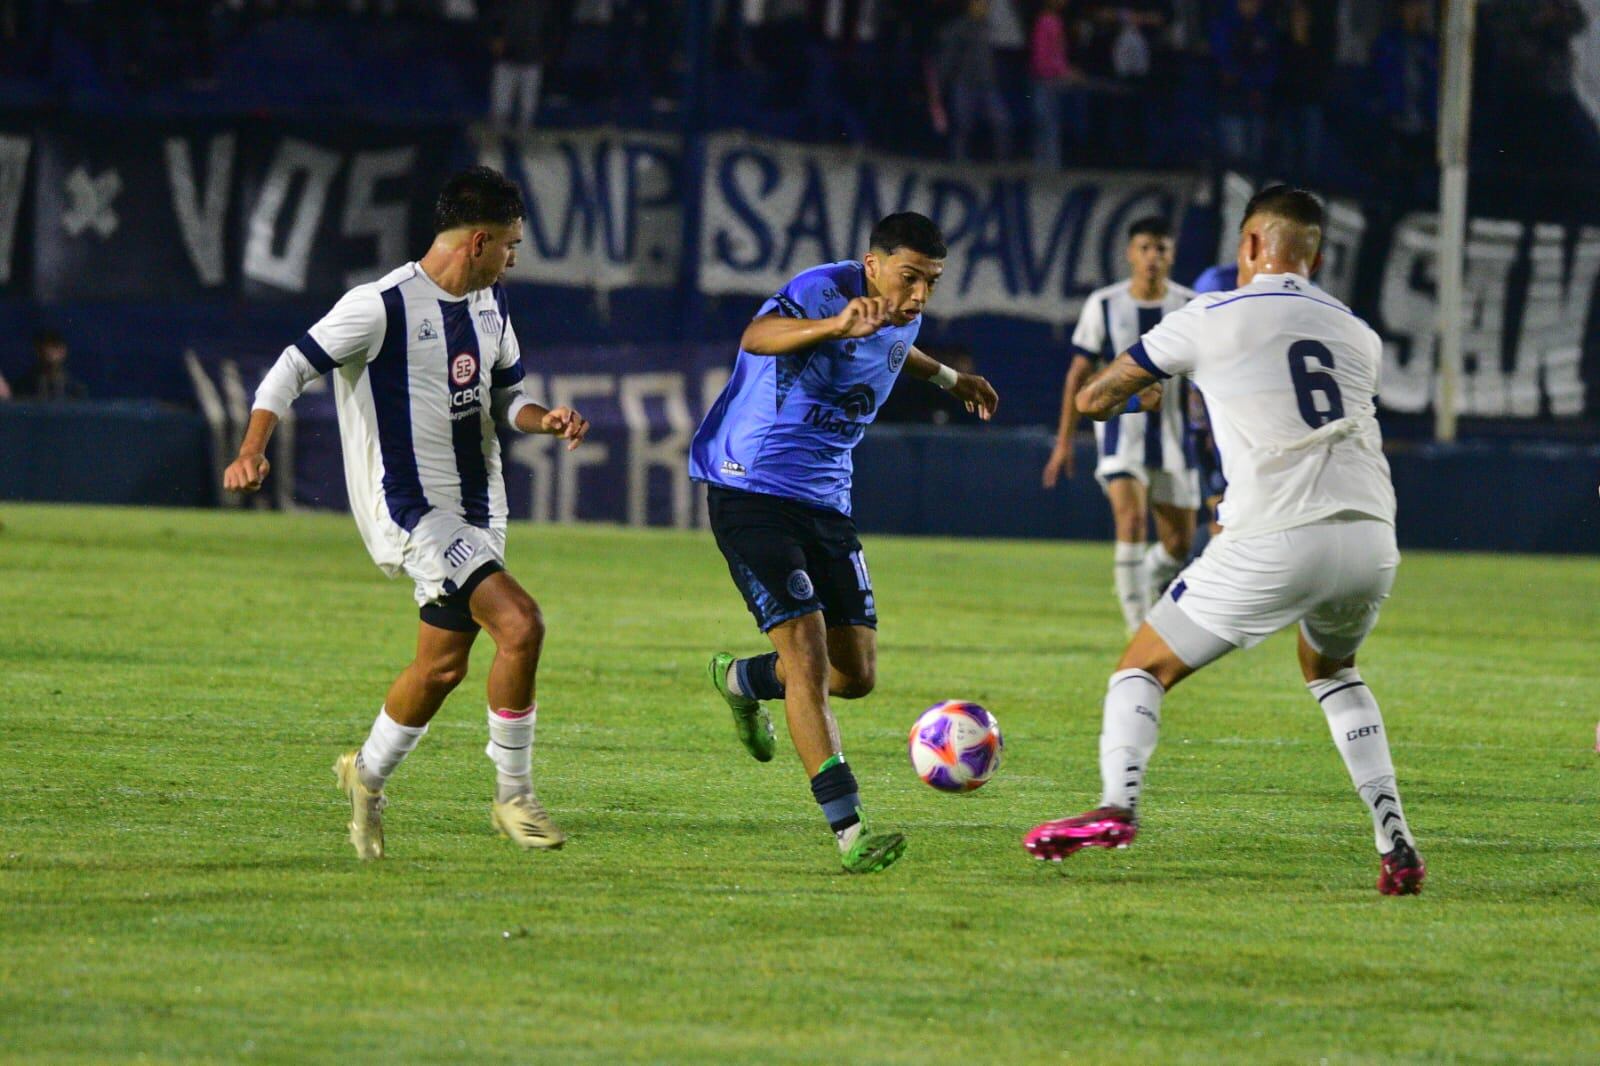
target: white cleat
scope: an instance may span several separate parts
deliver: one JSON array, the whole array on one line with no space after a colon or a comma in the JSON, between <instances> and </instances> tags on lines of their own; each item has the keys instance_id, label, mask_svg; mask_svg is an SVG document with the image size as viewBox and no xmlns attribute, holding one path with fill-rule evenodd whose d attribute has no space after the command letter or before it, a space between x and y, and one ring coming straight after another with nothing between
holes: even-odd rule
<instances>
[{"instance_id":1,"label":"white cleat","mask_svg":"<svg viewBox=\"0 0 1600 1066\"><path fill-rule=\"evenodd\" d=\"M360 859L369 860L382 858L384 853L384 840L382 822L382 812L386 806L386 798L381 790L375 791L368 789L361 780L357 767L357 752L353 751L340 755L333 767L339 788L351 802L351 819L349 823L349 839Z\"/></svg>"},{"instance_id":2,"label":"white cleat","mask_svg":"<svg viewBox=\"0 0 1600 1066\"><path fill-rule=\"evenodd\" d=\"M496 830L524 849L537 849L552 850L560 848L566 842L566 836L531 792L518 794L506 802L494 801L491 806L491 823Z\"/></svg>"}]
</instances>

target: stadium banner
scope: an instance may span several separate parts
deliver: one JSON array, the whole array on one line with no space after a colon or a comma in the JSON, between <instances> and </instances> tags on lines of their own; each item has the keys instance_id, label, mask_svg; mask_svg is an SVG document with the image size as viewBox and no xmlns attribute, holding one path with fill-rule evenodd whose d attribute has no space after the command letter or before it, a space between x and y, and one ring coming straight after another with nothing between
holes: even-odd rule
<instances>
[{"instance_id":1,"label":"stadium banner","mask_svg":"<svg viewBox=\"0 0 1600 1066\"><path fill-rule=\"evenodd\" d=\"M521 186L527 208L523 242L508 280L607 291L625 287L669 288L677 284L680 270L682 210L680 138L667 134L602 128L533 132L513 137L477 132L478 162L501 170Z\"/></svg>"},{"instance_id":2,"label":"stadium banner","mask_svg":"<svg viewBox=\"0 0 1600 1066\"><path fill-rule=\"evenodd\" d=\"M1595 402L1590 385L1600 379L1600 339L1589 325L1600 313L1600 227L1473 217L1469 222L1465 252L1466 321L1459 413L1466 417L1581 419ZM1336 198L1329 201L1323 266L1316 281L1369 322L1384 339L1380 407L1397 413L1420 414L1432 410L1438 387L1438 221L1435 212L1410 212L1392 219L1379 207ZM1219 258L1232 259L1239 224L1255 184L1230 172L1221 179Z\"/></svg>"},{"instance_id":3,"label":"stadium banner","mask_svg":"<svg viewBox=\"0 0 1600 1066\"><path fill-rule=\"evenodd\" d=\"M37 138L34 122L0 116L0 294L28 292L31 219L27 208L31 200L28 181Z\"/></svg>"},{"instance_id":4,"label":"stadium banner","mask_svg":"<svg viewBox=\"0 0 1600 1066\"><path fill-rule=\"evenodd\" d=\"M503 468L511 519L547 522L596 521L681 528L705 527L704 494L687 481L687 450L695 428L728 379L733 356L727 345L655 345L651 346L557 347L525 352L525 391L541 405L571 405L592 422L591 432L581 447L570 451L553 436L501 433ZM278 507L348 508L332 387L323 376L296 403L273 439L273 494ZM249 420L251 397L273 360L192 352L186 361L195 398L211 429L212 467L220 473Z\"/></svg>"},{"instance_id":5,"label":"stadium banner","mask_svg":"<svg viewBox=\"0 0 1600 1066\"><path fill-rule=\"evenodd\" d=\"M769 295L806 266L862 255L874 221L891 212L914 209L936 220L951 250L939 291L938 312L943 318L988 314L1063 323L1075 317L1088 293L1123 276L1127 226L1143 215L1161 215L1180 228L1184 211L1201 187L1199 175L1176 173L1046 171L1027 165L976 165L924 161L753 138L737 134L719 134L707 139L698 284L705 294Z\"/></svg>"},{"instance_id":6,"label":"stadium banner","mask_svg":"<svg viewBox=\"0 0 1600 1066\"><path fill-rule=\"evenodd\" d=\"M39 126L35 143L33 288L40 302L59 303L74 300L177 300L203 298L229 281L225 220L235 197L233 168L239 137L231 127L205 122L130 122L113 118L63 117Z\"/></svg>"},{"instance_id":7,"label":"stadium banner","mask_svg":"<svg viewBox=\"0 0 1600 1066\"><path fill-rule=\"evenodd\" d=\"M243 152L238 211L240 288L246 298L295 298L310 294L337 295L349 288L377 278L421 253L431 237L431 211L439 190L455 165L449 154L429 146L455 144L456 130L352 125L334 127L272 126L255 129Z\"/></svg>"}]
</instances>

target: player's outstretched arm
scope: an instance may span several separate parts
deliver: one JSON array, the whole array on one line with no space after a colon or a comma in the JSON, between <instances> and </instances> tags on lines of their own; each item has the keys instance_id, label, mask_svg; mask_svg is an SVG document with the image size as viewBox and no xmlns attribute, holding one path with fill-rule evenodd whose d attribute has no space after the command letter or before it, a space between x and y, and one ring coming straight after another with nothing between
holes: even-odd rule
<instances>
[{"instance_id":1,"label":"player's outstretched arm","mask_svg":"<svg viewBox=\"0 0 1600 1066\"><path fill-rule=\"evenodd\" d=\"M253 411L237 456L224 471L223 480L224 488L229 491L249 493L260 489L270 470L270 464L265 455L267 445L279 421L278 415L269 410L258 408Z\"/></svg>"},{"instance_id":2,"label":"player's outstretched arm","mask_svg":"<svg viewBox=\"0 0 1600 1066\"><path fill-rule=\"evenodd\" d=\"M963 402L968 412L977 413L982 420L989 421L998 405L998 393L987 380L978 375L959 372L947 366L913 346L908 357L905 369L911 376L936 384Z\"/></svg>"},{"instance_id":3,"label":"player's outstretched arm","mask_svg":"<svg viewBox=\"0 0 1600 1066\"><path fill-rule=\"evenodd\" d=\"M740 340L740 347L749 354L776 356L804 350L824 341L865 337L876 332L889 322L887 301L878 297L858 297L851 300L837 315L816 319L793 318L774 313L756 318L747 326Z\"/></svg>"},{"instance_id":4,"label":"player's outstretched arm","mask_svg":"<svg viewBox=\"0 0 1600 1066\"><path fill-rule=\"evenodd\" d=\"M1161 400L1161 387L1159 380L1138 364L1128 353L1124 352L1090 379L1076 394L1076 407L1079 412L1098 421L1104 421L1126 412L1159 410Z\"/></svg>"},{"instance_id":5,"label":"player's outstretched arm","mask_svg":"<svg viewBox=\"0 0 1600 1066\"><path fill-rule=\"evenodd\" d=\"M1053 488L1063 473L1070 480L1075 474L1075 459L1073 442L1080 413L1076 406L1076 397L1092 370L1092 363L1082 354L1073 356L1064 383L1056 443L1042 475L1042 484L1045 489Z\"/></svg>"}]
</instances>

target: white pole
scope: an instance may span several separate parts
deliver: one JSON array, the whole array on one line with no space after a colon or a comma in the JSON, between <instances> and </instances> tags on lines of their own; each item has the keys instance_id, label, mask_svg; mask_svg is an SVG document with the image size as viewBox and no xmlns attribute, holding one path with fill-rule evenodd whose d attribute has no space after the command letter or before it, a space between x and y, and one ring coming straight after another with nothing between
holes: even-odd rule
<instances>
[{"instance_id":1,"label":"white pole","mask_svg":"<svg viewBox=\"0 0 1600 1066\"><path fill-rule=\"evenodd\" d=\"M1438 130L1438 158L1440 169L1440 203L1438 229L1439 390L1436 398L1435 439L1448 442L1456 440L1462 358L1464 249L1467 223L1467 155L1471 101L1475 0L1446 0Z\"/></svg>"}]
</instances>

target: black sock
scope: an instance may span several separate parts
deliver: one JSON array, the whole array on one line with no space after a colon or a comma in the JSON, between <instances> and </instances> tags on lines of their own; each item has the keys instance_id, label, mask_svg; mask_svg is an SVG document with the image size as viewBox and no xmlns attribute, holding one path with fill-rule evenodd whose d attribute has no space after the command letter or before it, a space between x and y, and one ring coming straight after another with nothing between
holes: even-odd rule
<instances>
[{"instance_id":1,"label":"black sock","mask_svg":"<svg viewBox=\"0 0 1600 1066\"><path fill-rule=\"evenodd\" d=\"M858 786L853 774L841 755L836 754L828 760L810 782L815 799L836 836L840 836L853 826L861 822Z\"/></svg>"},{"instance_id":2,"label":"black sock","mask_svg":"<svg viewBox=\"0 0 1600 1066\"><path fill-rule=\"evenodd\" d=\"M734 664L739 691L756 700L776 700L784 698L785 690L777 675L778 656L776 652L737 660Z\"/></svg>"}]
</instances>

